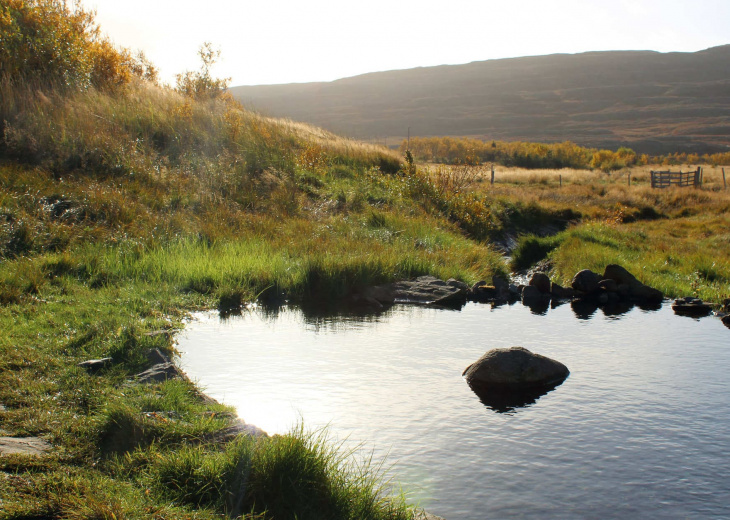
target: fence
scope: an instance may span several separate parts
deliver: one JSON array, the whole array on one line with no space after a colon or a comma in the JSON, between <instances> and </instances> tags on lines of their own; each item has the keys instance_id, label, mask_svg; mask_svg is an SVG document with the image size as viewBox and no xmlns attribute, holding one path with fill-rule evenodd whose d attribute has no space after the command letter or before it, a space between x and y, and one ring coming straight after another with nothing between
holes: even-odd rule
<instances>
[{"instance_id":1,"label":"fence","mask_svg":"<svg viewBox=\"0 0 730 520\"><path fill-rule=\"evenodd\" d=\"M702 185L702 168L698 167L695 171L684 172L660 171L651 171L651 188L666 188L672 185L683 187L693 186L694 187L698 187Z\"/></svg>"}]
</instances>

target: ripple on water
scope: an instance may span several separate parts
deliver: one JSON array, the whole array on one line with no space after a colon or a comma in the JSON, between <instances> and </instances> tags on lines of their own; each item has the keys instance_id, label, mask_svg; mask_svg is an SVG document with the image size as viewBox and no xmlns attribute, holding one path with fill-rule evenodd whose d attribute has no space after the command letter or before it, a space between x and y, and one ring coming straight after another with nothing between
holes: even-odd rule
<instances>
[{"instance_id":1,"label":"ripple on water","mask_svg":"<svg viewBox=\"0 0 730 520\"><path fill-rule=\"evenodd\" d=\"M297 308L284 308L274 316L257 309L226 321L201 313L178 340L184 369L213 397L235 406L244 419L272 433L285 432L302 419L309 428L328 426L330 434L352 447L363 442L378 458L387 454L397 478L430 511L452 520L479 518L730 518L730 452L725 448L730 442L728 330L714 317L698 320L675 317L667 306L655 312L636 309L615 317L596 311L587 319L578 319L567 304L537 316L521 306L495 308L471 303L459 312L401 306L380 317L337 319L310 318ZM526 407L499 414L483 405L462 379L461 372L488 349L519 345L564 362L572 372L563 384Z\"/></svg>"}]
</instances>

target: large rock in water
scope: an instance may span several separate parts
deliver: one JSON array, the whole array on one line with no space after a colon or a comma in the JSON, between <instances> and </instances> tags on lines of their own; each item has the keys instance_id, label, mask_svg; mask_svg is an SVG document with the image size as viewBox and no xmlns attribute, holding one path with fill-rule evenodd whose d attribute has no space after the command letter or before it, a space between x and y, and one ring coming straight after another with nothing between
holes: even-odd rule
<instances>
[{"instance_id":1,"label":"large rock in water","mask_svg":"<svg viewBox=\"0 0 730 520\"><path fill-rule=\"evenodd\" d=\"M663 299L663 293L656 289L646 285L639 281L636 277L621 266L615 264L611 264L605 267L603 278L615 281L618 287L626 287L628 293L631 298L642 301L655 302L661 302Z\"/></svg>"},{"instance_id":2,"label":"large rock in water","mask_svg":"<svg viewBox=\"0 0 730 520\"><path fill-rule=\"evenodd\" d=\"M581 271L575 275L571 283L572 289L585 293L591 293L599 288L599 283L601 279L600 275L587 269Z\"/></svg>"},{"instance_id":3,"label":"large rock in water","mask_svg":"<svg viewBox=\"0 0 730 520\"><path fill-rule=\"evenodd\" d=\"M441 280L432 276L422 276L412 280L382 285L369 288L364 293L365 298L371 298L383 304L402 303L449 305L466 302L469 287L465 284L453 279L446 281Z\"/></svg>"},{"instance_id":4,"label":"large rock in water","mask_svg":"<svg viewBox=\"0 0 730 520\"><path fill-rule=\"evenodd\" d=\"M463 372L467 382L472 388L504 390L523 390L554 386L563 382L569 374L568 368L561 363L544 356L533 353L522 347L516 346L509 348L499 348L491 350L486 353Z\"/></svg>"}]
</instances>

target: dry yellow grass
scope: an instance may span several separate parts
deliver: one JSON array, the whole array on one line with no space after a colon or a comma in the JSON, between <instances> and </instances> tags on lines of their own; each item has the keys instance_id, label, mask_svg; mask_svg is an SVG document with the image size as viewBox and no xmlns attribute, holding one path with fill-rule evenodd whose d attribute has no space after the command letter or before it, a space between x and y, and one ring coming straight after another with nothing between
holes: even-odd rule
<instances>
[{"instance_id":1,"label":"dry yellow grass","mask_svg":"<svg viewBox=\"0 0 730 520\"><path fill-rule=\"evenodd\" d=\"M619 219L632 216L642 211L655 211L659 214L671 217L693 215L703 213L720 214L730 212L730 189L724 188L722 167L703 166L703 184L701 188L685 187L673 187L665 189L652 189L650 183L650 170L694 171L696 166L669 167L646 166L636 167L608 174L598 171L566 169L554 170L532 170L495 166L494 184L490 184L491 168L488 164L473 168L474 177L469 189L488 198L515 201L527 204L533 203L550 208L568 208L579 211L585 218L593 219L602 218ZM433 176L448 174L454 167L439 165L427 165ZM730 183L730 169L726 169L726 176Z\"/></svg>"}]
</instances>

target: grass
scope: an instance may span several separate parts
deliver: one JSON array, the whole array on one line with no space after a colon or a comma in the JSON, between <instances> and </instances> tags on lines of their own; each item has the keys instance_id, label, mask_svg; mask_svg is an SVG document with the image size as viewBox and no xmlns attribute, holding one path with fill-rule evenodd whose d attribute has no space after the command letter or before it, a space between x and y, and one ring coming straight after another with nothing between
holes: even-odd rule
<instances>
[{"instance_id":1,"label":"grass","mask_svg":"<svg viewBox=\"0 0 730 520\"><path fill-rule=\"evenodd\" d=\"M720 186L718 171L705 168L705 186L699 190L650 190L645 169L631 171L632 187L627 186L627 172L497 170L494 186L487 172L461 165L452 173L407 163L387 148L347 140L308 125L263 117L214 92L193 98L126 73L124 83L65 84L43 79L43 63L28 76L0 76L0 328L0 434L14 436L41 436L54 446L49 455L36 459L19 456L0 458L0 518L249 518L397 519L410 517L414 509L382 477L380 462L355 460L321 433L300 428L282 437L219 441L236 419L231 409L209 400L187 379L142 386L133 377L149 366L148 353L154 349L173 355L175 334L191 310L205 308L227 310L260 297L344 308L349 296L370 285L428 274L474 283L508 270L494 243L523 235L512 258L519 268L547 258L554 277L564 281L583 268L602 270L607 263L619 263L668 295L696 294L714 302L728 296L730 245L727 232L730 198ZM56 6L54 17L30 16L28 24L54 23L67 12L64 4L26 2L26 6ZM81 361L111 357L111 363L92 375L77 365ZM101 50L82 38L74 43L92 54Z\"/></svg>"},{"instance_id":2,"label":"grass","mask_svg":"<svg viewBox=\"0 0 730 520\"><path fill-rule=\"evenodd\" d=\"M4 80L0 112L7 124L0 156L0 347L0 399L3 436L43 436L54 448L43 458L3 457L0 461L1 518L222 518L233 513L249 518L407 518L414 509L381 476L378 463L356 460L320 434L297 430L286 436L221 443L217 440L235 420L232 410L206 399L189 380L149 385L134 383L134 375L149 366L148 351L175 352L172 337L190 310L206 307L226 309L268 294L340 307L349 295L369 285L427 274L473 282L505 269L501 258L489 245L475 243L426 195L415 201L412 194L422 180L399 174L400 159L387 150L346 140L308 126L260 117L222 99L191 100L167 90L136 82L119 91L38 89ZM92 375L76 365L81 361L110 357L113 363Z\"/></svg>"}]
</instances>

